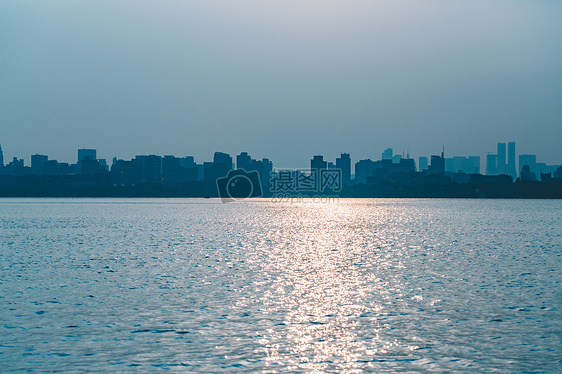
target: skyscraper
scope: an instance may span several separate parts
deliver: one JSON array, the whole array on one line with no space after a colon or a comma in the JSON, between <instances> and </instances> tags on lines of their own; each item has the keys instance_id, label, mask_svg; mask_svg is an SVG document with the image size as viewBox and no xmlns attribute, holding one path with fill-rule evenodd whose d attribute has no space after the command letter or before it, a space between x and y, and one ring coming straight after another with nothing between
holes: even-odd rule
<instances>
[{"instance_id":1,"label":"skyscraper","mask_svg":"<svg viewBox=\"0 0 562 374\"><path fill-rule=\"evenodd\" d=\"M517 171L515 163L515 142L509 142L508 145L508 152L507 169L507 173L512 176L513 180L517 178Z\"/></svg>"},{"instance_id":2,"label":"skyscraper","mask_svg":"<svg viewBox=\"0 0 562 374\"><path fill-rule=\"evenodd\" d=\"M442 152L441 156L436 155L432 155L431 158L431 163L428 169L429 174L443 174L445 171L445 163L444 152Z\"/></svg>"},{"instance_id":3,"label":"skyscraper","mask_svg":"<svg viewBox=\"0 0 562 374\"><path fill-rule=\"evenodd\" d=\"M36 154L31 156L31 165L32 173L36 175L42 175L45 164L48 162L48 156L46 155L42 155Z\"/></svg>"},{"instance_id":4,"label":"skyscraper","mask_svg":"<svg viewBox=\"0 0 562 374\"><path fill-rule=\"evenodd\" d=\"M336 168L340 169L342 174L342 182L344 186L348 185L350 183L351 177L351 162L350 155L347 153L342 153L340 157L341 158L336 158Z\"/></svg>"},{"instance_id":5,"label":"skyscraper","mask_svg":"<svg viewBox=\"0 0 562 374\"><path fill-rule=\"evenodd\" d=\"M143 182L147 183L151 181L156 181L161 180L162 176L162 157L158 155L138 155L134 157L142 163L142 176ZM81 163L85 162L90 159L88 157L86 160L82 160Z\"/></svg>"},{"instance_id":6,"label":"skyscraper","mask_svg":"<svg viewBox=\"0 0 562 374\"><path fill-rule=\"evenodd\" d=\"M498 157L497 154L487 154L486 159L486 175L497 175L498 168L497 167L497 161Z\"/></svg>"},{"instance_id":7,"label":"skyscraper","mask_svg":"<svg viewBox=\"0 0 562 374\"><path fill-rule=\"evenodd\" d=\"M480 156L469 156L467 162L467 164L465 172L468 174L479 174L480 172L480 164L481 164L480 160Z\"/></svg>"},{"instance_id":8,"label":"skyscraper","mask_svg":"<svg viewBox=\"0 0 562 374\"><path fill-rule=\"evenodd\" d=\"M424 171L428 169L428 158L424 156L420 156L419 159L419 170L420 172Z\"/></svg>"},{"instance_id":9,"label":"skyscraper","mask_svg":"<svg viewBox=\"0 0 562 374\"><path fill-rule=\"evenodd\" d=\"M501 175L502 174L507 174L506 153L506 144L504 143L498 143L497 146L497 173Z\"/></svg>"}]
</instances>

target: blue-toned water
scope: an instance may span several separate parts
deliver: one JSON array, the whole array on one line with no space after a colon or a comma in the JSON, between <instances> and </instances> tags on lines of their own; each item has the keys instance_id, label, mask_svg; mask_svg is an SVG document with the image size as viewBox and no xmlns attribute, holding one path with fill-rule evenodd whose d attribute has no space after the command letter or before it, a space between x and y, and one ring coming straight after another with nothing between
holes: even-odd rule
<instances>
[{"instance_id":1,"label":"blue-toned water","mask_svg":"<svg viewBox=\"0 0 562 374\"><path fill-rule=\"evenodd\" d=\"M0 371L151 372L162 370L181 372L359 372L429 371L442 372L562 372L562 201L530 200L428 200L370 199L320 203L256 200L227 204L211 199L0 199Z\"/></svg>"}]
</instances>

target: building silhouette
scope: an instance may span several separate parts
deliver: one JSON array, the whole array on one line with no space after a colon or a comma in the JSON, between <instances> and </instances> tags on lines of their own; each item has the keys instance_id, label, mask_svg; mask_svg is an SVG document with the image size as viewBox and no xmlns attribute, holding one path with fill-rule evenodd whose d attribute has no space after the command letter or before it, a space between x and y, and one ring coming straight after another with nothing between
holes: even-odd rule
<instances>
[{"instance_id":1,"label":"building silhouette","mask_svg":"<svg viewBox=\"0 0 562 374\"><path fill-rule=\"evenodd\" d=\"M384 179L400 174L406 174L410 175L416 173L416 168L414 159L400 159L399 163L394 163L392 159L385 159L377 161L373 161L369 159L359 160L355 165L355 183L364 184L369 183L373 178Z\"/></svg>"},{"instance_id":2,"label":"building silhouette","mask_svg":"<svg viewBox=\"0 0 562 374\"><path fill-rule=\"evenodd\" d=\"M522 154L524 155L519 155L519 161L520 173L524 172L523 171L523 167L528 165L529 169L528 171L526 168L526 172L530 173L531 172L535 172L537 168L536 167L537 162L536 161L536 155L528 154Z\"/></svg>"},{"instance_id":3,"label":"building silhouette","mask_svg":"<svg viewBox=\"0 0 562 374\"><path fill-rule=\"evenodd\" d=\"M480 173L480 156L470 156L466 157L462 156L456 156L454 157L445 159L445 172L457 173L476 174Z\"/></svg>"},{"instance_id":4,"label":"building silhouette","mask_svg":"<svg viewBox=\"0 0 562 374\"><path fill-rule=\"evenodd\" d=\"M511 176L514 180L517 178L517 170L515 162L515 142L509 142L508 145L508 149L507 170L507 174Z\"/></svg>"},{"instance_id":5,"label":"building silhouette","mask_svg":"<svg viewBox=\"0 0 562 374\"><path fill-rule=\"evenodd\" d=\"M341 153L340 157L336 158L336 162L335 166L336 168L341 170L342 176L342 182L343 186L346 186L350 184L351 180L351 159L349 154L347 153Z\"/></svg>"},{"instance_id":6,"label":"building silhouette","mask_svg":"<svg viewBox=\"0 0 562 374\"><path fill-rule=\"evenodd\" d=\"M514 180L516 179L518 174L517 172L515 152L515 142L509 142L506 150L506 143L497 143L497 154L488 153L486 159L486 174L491 176L496 175L509 175Z\"/></svg>"},{"instance_id":7,"label":"building silhouette","mask_svg":"<svg viewBox=\"0 0 562 374\"><path fill-rule=\"evenodd\" d=\"M500 174L508 174L506 159L506 144L504 143L498 143L497 146L497 173Z\"/></svg>"},{"instance_id":8,"label":"building silhouette","mask_svg":"<svg viewBox=\"0 0 562 374\"><path fill-rule=\"evenodd\" d=\"M206 181L213 182L217 180L215 179L221 178L227 175L229 171L233 169L232 157L226 153L220 152L214 152L213 162L204 162L204 178Z\"/></svg>"},{"instance_id":9,"label":"building silhouette","mask_svg":"<svg viewBox=\"0 0 562 374\"><path fill-rule=\"evenodd\" d=\"M95 149L78 149L77 164L77 172L80 174L96 174L98 171L99 164L96 160L97 152Z\"/></svg>"},{"instance_id":10,"label":"building silhouette","mask_svg":"<svg viewBox=\"0 0 562 374\"><path fill-rule=\"evenodd\" d=\"M136 158L128 161L122 160L114 160L111 169L111 179L113 184L119 186L130 186L142 183L143 181L143 164L141 159Z\"/></svg>"},{"instance_id":11,"label":"building silhouette","mask_svg":"<svg viewBox=\"0 0 562 374\"><path fill-rule=\"evenodd\" d=\"M273 172L273 163L269 159L265 158L261 160L257 160L252 158L247 152L241 152L236 158L236 169L243 169L248 172L255 171L259 174L261 183L265 186L269 185L271 177L271 173Z\"/></svg>"},{"instance_id":12,"label":"building silhouette","mask_svg":"<svg viewBox=\"0 0 562 374\"><path fill-rule=\"evenodd\" d=\"M236 168L239 169L243 169L247 171L252 167L252 159L248 152L241 152L236 158Z\"/></svg>"},{"instance_id":13,"label":"building silhouette","mask_svg":"<svg viewBox=\"0 0 562 374\"><path fill-rule=\"evenodd\" d=\"M93 160L97 159L97 151L94 149L78 149L78 155L77 162L79 162L85 159L93 159Z\"/></svg>"},{"instance_id":14,"label":"building silhouette","mask_svg":"<svg viewBox=\"0 0 562 374\"><path fill-rule=\"evenodd\" d=\"M393 149L391 148L387 148L382 154L381 159L384 160L392 160L393 158Z\"/></svg>"},{"instance_id":15,"label":"building silhouette","mask_svg":"<svg viewBox=\"0 0 562 374\"><path fill-rule=\"evenodd\" d=\"M431 163L428 169L428 173L433 174L444 174L445 170L445 164L444 151L443 151L440 156L436 155L432 155L431 158Z\"/></svg>"},{"instance_id":16,"label":"building silhouette","mask_svg":"<svg viewBox=\"0 0 562 374\"><path fill-rule=\"evenodd\" d=\"M355 162L355 173L353 177L350 153L343 153L333 162L327 162L322 155L315 155L310 161L311 169L319 171L329 170L319 175L335 175L329 171L337 169L343 189L333 189L332 192L344 197L527 197L562 198L562 165L549 165L537 161L536 155L519 155L519 170L515 169L515 142L498 143L498 154L487 154L486 159L486 176L480 174L480 157L476 156L444 158L444 151L440 155L433 155L428 166L428 157L420 157L418 173L414 160L407 156L393 154L392 148L386 149L380 161L366 159ZM159 196L212 197L220 196L216 181L229 173L234 167L232 156L221 152L214 153L212 162L196 163L193 156L182 157L151 155L138 155L132 160L119 160L114 158L109 172L105 160L96 159L96 149L78 149L78 159L75 164L61 163L49 159L47 155L35 154L31 156L31 166L24 166L24 159L15 158L4 166L2 151L0 147L0 196ZM259 174L263 190L273 192L267 187L272 177L273 163L267 158L260 160L253 159L246 151L236 156L236 167ZM513 183L513 174L521 177ZM504 173L499 172L502 164Z\"/></svg>"},{"instance_id":17,"label":"building silhouette","mask_svg":"<svg viewBox=\"0 0 562 374\"><path fill-rule=\"evenodd\" d=\"M4 160L3 153L1 145L0 146L0 169L3 168L4 164Z\"/></svg>"},{"instance_id":18,"label":"building silhouette","mask_svg":"<svg viewBox=\"0 0 562 374\"><path fill-rule=\"evenodd\" d=\"M419 167L418 171L423 172L423 171L427 171L428 167L428 158L424 156L420 156L419 159L419 163L418 167Z\"/></svg>"},{"instance_id":19,"label":"building silhouette","mask_svg":"<svg viewBox=\"0 0 562 374\"><path fill-rule=\"evenodd\" d=\"M523 165L520 175L520 177L521 181L537 181L536 173L532 172L529 165L525 164L526 165Z\"/></svg>"},{"instance_id":20,"label":"building silhouette","mask_svg":"<svg viewBox=\"0 0 562 374\"><path fill-rule=\"evenodd\" d=\"M164 183L177 184L179 183L190 182L198 180L198 170L193 157L180 158L170 155L162 157L162 179Z\"/></svg>"},{"instance_id":21,"label":"building silhouette","mask_svg":"<svg viewBox=\"0 0 562 374\"><path fill-rule=\"evenodd\" d=\"M136 156L137 159L141 160L142 164L142 178L143 182L156 182L162 180L162 157L158 155L143 155L141 156Z\"/></svg>"},{"instance_id":22,"label":"building silhouette","mask_svg":"<svg viewBox=\"0 0 562 374\"><path fill-rule=\"evenodd\" d=\"M25 175L26 173L26 169L24 165L24 160L22 159L18 159L17 157L13 157L12 161L6 165L5 165L4 169L4 173L8 175L19 176Z\"/></svg>"},{"instance_id":23,"label":"building silhouette","mask_svg":"<svg viewBox=\"0 0 562 374\"><path fill-rule=\"evenodd\" d=\"M327 163L328 162L324 161L323 156L319 155L316 155L312 157L314 158L310 161L310 169L313 170L317 170L318 172L321 170L327 169Z\"/></svg>"},{"instance_id":24,"label":"building silhouette","mask_svg":"<svg viewBox=\"0 0 562 374\"><path fill-rule=\"evenodd\" d=\"M45 165L48 161L48 156L44 155L36 154L31 156L31 173L37 175L43 175L44 173L44 169Z\"/></svg>"},{"instance_id":25,"label":"building silhouette","mask_svg":"<svg viewBox=\"0 0 562 374\"><path fill-rule=\"evenodd\" d=\"M494 154L488 153L486 157L486 175L490 176L494 176L498 174L498 169L497 164L498 162L498 158L497 154Z\"/></svg>"}]
</instances>

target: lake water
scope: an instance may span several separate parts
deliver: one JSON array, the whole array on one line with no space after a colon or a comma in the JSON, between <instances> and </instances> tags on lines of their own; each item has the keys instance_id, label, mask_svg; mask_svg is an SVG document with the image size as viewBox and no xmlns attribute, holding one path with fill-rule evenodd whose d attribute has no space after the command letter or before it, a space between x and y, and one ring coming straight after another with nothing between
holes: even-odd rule
<instances>
[{"instance_id":1,"label":"lake water","mask_svg":"<svg viewBox=\"0 0 562 374\"><path fill-rule=\"evenodd\" d=\"M149 372L164 370L175 372L428 372L562 372L562 200L464 200L362 199L325 203L256 200L227 204L211 199L0 199L0 371Z\"/></svg>"}]
</instances>

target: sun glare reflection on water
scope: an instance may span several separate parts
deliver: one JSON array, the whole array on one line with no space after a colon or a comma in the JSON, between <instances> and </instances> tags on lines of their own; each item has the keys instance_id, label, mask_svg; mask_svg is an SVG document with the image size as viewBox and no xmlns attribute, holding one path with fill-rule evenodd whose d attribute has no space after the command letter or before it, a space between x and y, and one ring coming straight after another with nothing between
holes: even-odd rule
<instances>
[{"instance_id":1,"label":"sun glare reflection on water","mask_svg":"<svg viewBox=\"0 0 562 374\"><path fill-rule=\"evenodd\" d=\"M389 280L377 276L377 269L401 268L401 263L388 258L383 252L365 262L366 249L386 246L385 236L392 235L384 228L388 213L382 205L366 218L371 229L374 223L381 228L373 232L357 220L355 206L346 204L293 204L290 210L278 215L278 225L291 230L289 235L283 230L275 230L265 234L268 241L275 244L267 249L270 257L267 271L275 275L274 285L270 286L275 292L266 293L260 302L276 311L287 310L282 328L268 329L268 335L260 340L270 362L288 362L288 370L303 369L320 372L330 367L347 372L360 372L359 362L371 366L376 353L384 353L399 342L393 340L385 341L378 334L382 322L377 318L384 305L393 294L401 293L400 284L392 283L392 295L389 289ZM393 254L394 259L401 254L395 250Z\"/></svg>"}]
</instances>

